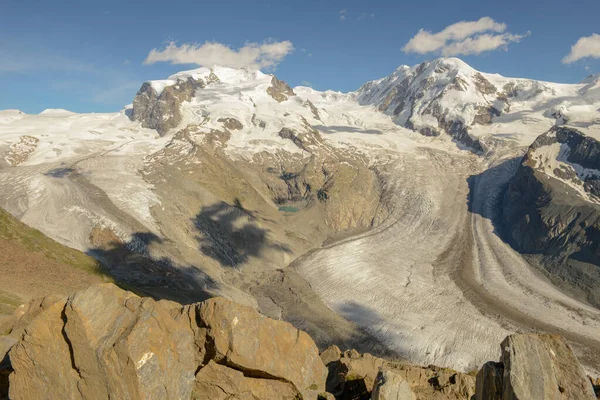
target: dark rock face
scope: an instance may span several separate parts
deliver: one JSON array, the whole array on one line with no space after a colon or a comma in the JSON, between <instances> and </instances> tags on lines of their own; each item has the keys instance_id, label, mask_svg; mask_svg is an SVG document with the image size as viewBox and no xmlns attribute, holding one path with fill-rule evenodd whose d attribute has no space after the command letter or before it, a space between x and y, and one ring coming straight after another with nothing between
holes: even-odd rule
<instances>
[{"instance_id":1,"label":"dark rock face","mask_svg":"<svg viewBox=\"0 0 600 400\"><path fill-rule=\"evenodd\" d=\"M585 168L600 169L599 153L600 143L571 128L556 127L540 137L533 143L509 185L502 201L502 225L507 240L520 252L540 256L541 264L546 270L570 287L575 289L594 305L600 305L600 291L597 286L600 281L600 205L585 200L570 186L556 177L563 179L568 176L587 192L594 195L599 185L597 176L589 176L583 181L566 171L560 171L552 176L543 168L537 167L533 152L541 147L559 143L568 145L570 151L567 157L567 161L581 165Z\"/></svg>"},{"instance_id":2,"label":"dark rock face","mask_svg":"<svg viewBox=\"0 0 600 400\"><path fill-rule=\"evenodd\" d=\"M174 128L181 122L182 118L180 107L183 102L190 101L197 89L206 87L206 83L201 79L196 80L189 78L186 80L180 80L174 85L165 87L163 91L159 93L147 82L144 83L134 98L131 119L136 121L140 121L143 127L157 130L162 136L170 129Z\"/></svg>"}]
</instances>

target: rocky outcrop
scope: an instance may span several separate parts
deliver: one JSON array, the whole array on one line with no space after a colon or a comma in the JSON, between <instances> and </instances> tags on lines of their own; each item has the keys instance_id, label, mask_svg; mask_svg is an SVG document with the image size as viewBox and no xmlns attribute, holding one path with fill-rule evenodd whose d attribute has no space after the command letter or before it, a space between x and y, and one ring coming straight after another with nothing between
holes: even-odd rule
<instances>
[{"instance_id":1,"label":"rocky outcrop","mask_svg":"<svg viewBox=\"0 0 600 400\"><path fill-rule=\"evenodd\" d=\"M149 82L145 82L136 95L133 101L133 106L130 116L132 120L140 121L143 127L157 130L163 136L168 130L177 126L182 121L182 116L180 108L182 103L191 100L196 90L200 88L204 88L207 84L201 79L192 79L191 77L184 80L179 80L176 84L165 87L162 91L158 92Z\"/></svg>"},{"instance_id":2,"label":"rocky outcrop","mask_svg":"<svg viewBox=\"0 0 600 400\"><path fill-rule=\"evenodd\" d=\"M521 253L537 255L537 261L555 278L555 282L596 305L600 305L600 293L598 289L600 281L600 208L597 189L600 185L600 143L575 129L564 127L554 127L540 137L532 144L507 189L502 202L502 225L507 240Z\"/></svg>"},{"instance_id":3,"label":"rocky outcrop","mask_svg":"<svg viewBox=\"0 0 600 400\"><path fill-rule=\"evenodd\" d=\"M247 307L219 297L184 306L172 301L143 298L109 284L88 287L67 297L54 296L34 301L18 309L5 336L0 336L0 399L191 399L195 400L242 399L254 400L297 399L455 400L462 399L594 399L593 379L587 377L568 344L558 335L511 335L502 343L501 363L487 362L477 375L477 384L474 376L434 366L422 367L398 361L391 361L350 350L343 352L333 345L320 354L311 338L288 323L270 319Z\"/></svg>"},{"instance_id":4,"label":"rocky outcrop","mask_svg":"<svg viewBox=\"0 0 600 400\"><path fill-rule=\"evenodd\" d=\"M327 373L312 339L304 332L298 330L288 323L270 319L259 314L251 308L240 306L222 298L212 298L198 305L198 324L206 326L207 350L213 360L217 362L242 371L249 376L264 377L289 382L301 393L308 395L312 392L324 391Z\"/></svg>"},{"instance_id":5,"label":"rocky outcrop","mask_svg":"<svg viewBox=\"0 0 600 400\"><path fill-rule=\"evenodd\" d=\"M477 400L512 399L516 400L533 399L545 400L556 399L571 399L592 400L596 398L591 383L570 347L563 338L557 335L532 335L523 334L508 336L501 344L502 353L501 364L486 364L477 376Z\"/></svg>"},{"instance_id":6,"label":"rocky outcrop","mask_svg":"<svg viewBox=\"0 0 600 400\"><path fill-rule=\"evenodd\" d=\"M392 395L397 395L399 399L436 400L463 399L470 399L475 393L475 378L471 375L433 366L425 367L417 366L402 362L394 362L373 356L367 353L361 354L354 350L350 350L343 353L335 346L331 346L321 353L321 357L328 367L327 392L332 393L339 399L368 399L376 394L381 399L397 399Z\"/></svg>"},{"instance_id":7,"label":"rocky outcrop","mask_svg":"<svg viewBox=\"0 0 600 400\"><path fill-rule=\"evenodd\" d=\"M292 88L285 82L276 78L277 77L273 76L271 82L271 86L267 88L266 92L270 96L275 100L280 103L284 101L288 100L289 97L296 95Z\"/></svg>"},{"instance_id":8,"label":"rocky outcrop","mask_svg":"<svg viewBox=\"0 0 600 400\"><path fill-rule=\"evenodd\" d=\"M14 371L10 377L10 395L11 399L78 398L87 399L112 397L126 399L143 398L147 399L188 398L194 383L193 341L185 326L171 319L168 311L151 299L139 297L109 285L93 286L55 303L35 318L27 328L17 344L11 349L10 360Z\"/></svg>"},{"instance_id":9,"label":"rocky outcrop","mask_svg":"<svg viewBox=\"0 0 600 400\"><path fill-rule=\"evenodd\" d=\"M35 137L27 135L19 136L19 141L11 144L7 153L4 159L11 166L16 166L21 164L26 161L29 157L36 149L39 143L39 139Z\"/></svg>"},{"instance_id":10,"label":"rocky outcrop","mask_svg":"<svg viewBox=\"0 0 600 400\"><path fill-rule=\"evenodd\" d=\"M90 287L65 298L33 302L14 325L9 335L0 339L2 354L10 347L7 358L0 369L0 381L9 372L9 394L11 399L190 399L249 398L258 399L289 398L315 399L325 389L326 369L311 338L287 323L268 319L250 308L238 305L222 298L216 298L185 307L170 301L157 301L124 291L111 284ZM21 330L26 320L30 322Z\"/></svg>"},{"instance_id":11,"label":"rocky outcrop","mask_svg":"<svg viewBox=\"0 0 600 400\"><path fill-rule=\"evenodd\" d=\"M416 396L412 391L407 381L405 380L399 375L392 371L386 370L388 371L379 371L374 385L371 400L416 400Z\"/></svg>"},{"instance_id":12,"label":"rocky outcrop","mask_svg":"<svg viewBox=\"0 0 600 400\"><path fill-rule=\"evenodd\" d=\"M196 376L196 384L191 397L192 400L219 400L240 399L271 399L294 400L298 398L298 393L292 384L284 381L246 377L243 372L220 365L213 361L209 361L208 365L202 368Z\"/></svg>"},{"instance_id":13,"label":"rocky outcrop","mask_svg":"<svg viewBox=\"0 0 600 400\"><path fill-rule=\"evenodd\" d=\"M232 130L239 130L243 129L243 127L242 123L238 120L234 118L228 117L230 118L221 118L217 119L217 122L219 122L223 123L224 128L231 131Z\"/></svg>"}]
</instances>

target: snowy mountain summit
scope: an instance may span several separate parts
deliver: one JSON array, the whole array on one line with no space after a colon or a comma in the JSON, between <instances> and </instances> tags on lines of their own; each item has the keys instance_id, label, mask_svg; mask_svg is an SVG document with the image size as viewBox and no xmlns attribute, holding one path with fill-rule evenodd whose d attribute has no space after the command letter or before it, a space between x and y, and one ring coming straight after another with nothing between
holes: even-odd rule
<instances>
[{"instance_id":1,"label":"snowy mountain summit","mask_svg":"<svg viewBox=\"0 0 600 400\"><path fill-rule=\"evenodd\" d=\"M355 109L359 106L371 107L374 111L383 113L392 123L428 136L450 135L455 141L476 151L487 150L489 139L511 140L518 146L528 146L537 135L548 130L551 126L572 123L578 128L596 134L600 131L596 113L600 106L600 88L597 75L593 75L578 84L560 84L517 78L506 78L499 75L479 72L457 58L441 58L412 67L402 65L387 77L366 83L355 92L347 94L331 92L319 92L303 87L293 89L275 77L258 71L220 67L198 69L178 73L165 80L145 82L134 100L132 117L146 127L157 130L162 134L187 122L202 120L213 103L227 103L232 111L212 109L223 114L241 113L253 115L264 106L273 107L274 102L286 104L274 107L281 110L280 115L287 114L309 119L315 116L322 123L319 108L326 110L343 102ZM382 120L379 116L356 121L365 128L372 122L367 119ZM300 103L308 107L299 113L296 106ZM367 109L361 109L361 116L368 114ZM348 115L342 118L347 121L352 118ZM242 124L247 128L253 124Z\"/></svg>"},{"instance_id":2,"label":"snowy mountain summit","mask_svg":"<svg viewBox=\"0 0 600 400\"><path fill-rule=\"evenodd\" d=\"M600 107L600 92L598 88L598 76L591 76L579 84L560 84L517 78L506 78L499 75L478 72L456 57L431 61L413 67L401 66L388 77L366 83L357 92L357 98L360 104L373 105L379 110L391 116L396 123L427 135L437 136L444 132L459 141L477 149L481 149L478 139L487 135L509 136L518 140L525 139L521 144L532 143L528 131L540 134L555 124L563 124L572 119L593 120L587 128L600 133L600 125L592 117Z\"/></svg>"}]
</instances>

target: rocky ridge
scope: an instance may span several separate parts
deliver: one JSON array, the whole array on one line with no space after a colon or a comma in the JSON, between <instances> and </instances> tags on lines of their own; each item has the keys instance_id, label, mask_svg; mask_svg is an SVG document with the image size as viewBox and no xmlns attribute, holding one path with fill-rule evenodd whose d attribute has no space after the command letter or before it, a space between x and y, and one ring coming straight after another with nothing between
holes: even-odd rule
<instances>
[{"instance_id":1,"label":"rocky ridge","mask_svg":"<svg viewBox=\"0 0 600 400\"><path fill-rule=\"evenodd\" d=\"M557 126L537 138L528 150L507 189L502 202L502 225L508 239L522 253L537 255L542 265L566 287L576 291L594 305L600 305L600 296L596 289L600 280L598 269L600 265L600 204L599 200L600 174L600 142L571 127Z\"/></svg>"},{"instance_id":2,"label":"rocky ridge","mask_svg":"<svg viewBox=\"0 0 600 400\"><path fill-rule=\"evenodd\" d=\"M502 343L501 363L487 363L475 376L433 366L423 367L378 358L352 350L344 352L332 345L320 354L311 338L287 323L266 318L252 309L221 298L185 306L170 301L141 298L112 284L88 287L67 297L51 296L22 305L2 328L9 334L0 337L0 398L36 400L53 398L70 399L252 399L256 400L295 399L395 399L410 400L479 399L595 399L593 387L569 346L559 335L512 335Z\"/></svg>"}]
</instances>

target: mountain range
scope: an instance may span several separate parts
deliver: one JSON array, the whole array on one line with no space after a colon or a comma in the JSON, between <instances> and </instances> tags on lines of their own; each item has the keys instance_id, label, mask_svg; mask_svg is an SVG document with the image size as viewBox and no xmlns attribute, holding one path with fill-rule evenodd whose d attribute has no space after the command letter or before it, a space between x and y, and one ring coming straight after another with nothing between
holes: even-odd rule
<instances>
[{"instance_id":1,"label":"mountain range","mask_svg":"<svg viewBox=\"0 0 600 400\"><path fill-rule=\"evenodd\" d=\"M599 371L600 334L600 76L594 74L578 84L558 84L478 72L460 60L447 57L411 67L402 66L385 78L366 83L353 93L321 92L303 86L292 88L274 76L258 71L220 67L202 68L143 83L131 104L118 113L78 114L53 108L33 116L14 109L0 112L0 205L17 219L51 238L53 243L85 253L102 264L102 276L143 295L189 304L220 295L251 307L271 318L285 320L310 333L319 347L335 344L378 354L393 354L423 365L434 364L467 371L499 356L497 343L513 332L561 332L589 371Z\"/></svg>"}]
</instances>

